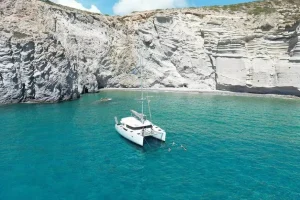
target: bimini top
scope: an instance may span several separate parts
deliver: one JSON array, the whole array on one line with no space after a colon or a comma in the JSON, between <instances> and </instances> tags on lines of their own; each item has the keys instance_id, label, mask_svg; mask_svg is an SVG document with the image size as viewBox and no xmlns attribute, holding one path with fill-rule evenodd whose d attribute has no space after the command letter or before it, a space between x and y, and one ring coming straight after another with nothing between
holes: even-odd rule
<instances>
[{"instance_id":1,"label":"bimini top","mask_svg":"<svg viewBox=\"0 0 300 200\"><path fill-rule=\"evenodd\" d=\"M140 128L150 126L152 126L152 123L150 121L146 120L143 122L145 123L143 123L134 117L126 117L128 118L124 118L121 120L121 124L122 123L134 128Z\"/></svg>"}]
</instances>

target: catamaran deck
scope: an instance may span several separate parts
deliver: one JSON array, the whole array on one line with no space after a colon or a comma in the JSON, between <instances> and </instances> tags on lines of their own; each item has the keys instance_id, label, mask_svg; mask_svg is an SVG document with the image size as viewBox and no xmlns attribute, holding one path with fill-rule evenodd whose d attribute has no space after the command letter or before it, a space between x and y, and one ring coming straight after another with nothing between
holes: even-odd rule
<instances>
[{"instance_id":1,"label":"catamaran deck","mask_svg":"<svg viewBox=\"0 0 300 200\"><path fill-rule=\"evenodd\" d=\"M136 128L140 128L142 129L144 127L150 126L152 125L150 121L146 120L143 122L145 123L143 123L134 117L128 117L121 119L121 123L124 124L129 125L131 127Z\"/></svg>"}]
</instances>

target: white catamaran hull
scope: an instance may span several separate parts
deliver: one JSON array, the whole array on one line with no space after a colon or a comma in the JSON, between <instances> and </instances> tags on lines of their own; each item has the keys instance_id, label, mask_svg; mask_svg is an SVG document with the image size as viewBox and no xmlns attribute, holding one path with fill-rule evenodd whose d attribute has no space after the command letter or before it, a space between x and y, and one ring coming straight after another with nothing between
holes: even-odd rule
<instances>
[{"instance_id":1,"label":"white catamaran hull","mask_svg":"<svg viewBox=\"0 0 300 200\"><path fill-rule=\"evenodd\" d=\"M116 131L122 136L127 139L141 146L143 146L144 141L144 137L142 135L138 135L136 132L132 132L132 133L129 131L124 130L123 126L121 125L116 124L115 127Z\"/></svg>"},{"instance_id":2,"label":"white catamaran hull","mask_svg":"<svg viewBox=\"0 0 300 200\"><path fill-rule=\"evenodd\" d=\"M153 129L149 128L144 129L140 130L132 130L121 124L116 124L115 127L116 131L122 136L127 139L141 146L143 146L145 137L153 137L157 139L165 142L166 138L166 132L158 127L157 126L153 126Z\"/></svg>"},{"instance_id":3,"label":"white catamaran hull","mask_svg":"<svg viewBox=\"0 0 300 200\"><path fill-rule=\"evenodd\" d=\"M166 132L159 127L153 124L153 133L155 134L150 135L153 137L157 139L165 142L166 140Z\"/></svg>"},{"instance_id":4,"label":"white catamaran hull","mask_svg":"<svg viewBox=\"0 0 300 200\"><path fill-rule=\"evenodd\" d=\"M158 133L154 135L151 136L157 139L165 142L166 138L166 133Z\"/></svg>"}]
</instances>

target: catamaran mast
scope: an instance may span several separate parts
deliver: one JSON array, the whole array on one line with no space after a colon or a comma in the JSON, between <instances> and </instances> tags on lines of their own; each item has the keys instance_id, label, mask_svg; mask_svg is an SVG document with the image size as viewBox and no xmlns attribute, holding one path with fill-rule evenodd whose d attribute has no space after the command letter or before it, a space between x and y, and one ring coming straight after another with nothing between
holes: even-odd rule
<instances>
[{"instance_id":1,"label":"catamaran mast","mask_svg":"<svg viewBox=\"0 0 300 200\"><path fill-rule=\"evenodd\" d=\"M143 69L144 71L144 66L142 57L138 53L139 57L140 72L141 84L141 93L142 109L142 116L144 116L144 100L145 100L147 100L149 116L150 116L150 120L152 119L150 105L150 101L148 92L147 91L146 98L144 99L144 76ZM143 117L142 123L144 123L145 119Z\"/></svg>"},{"instance_id":2,"label":"catamaran mast","mask_svg":"<svg viewBox=\"0 0 300 200\"><path fill-rule=\"evenodd\" d=\"M146 94L146 99L144 100L147 100L148 108L148 112L150 121L152 121L152 117L150 105L150 99L148 99L152 96L149 96L149 93L147 89ZM147 80L147 73L145 77Z\"/></svg>"},{"instance_id":3,"label":"catamaran mast","mask_svg":"<svg viewBox=\"0 0 300 200\"><path fill-rule=\"evenodd\" d=\"M143 69L142 58L140 58L140 63L141 71L140 69L141 73L141 94L142 108L142 113L144 116L144 98L143 83ZM144 123L144 119L143 117L142 123Z\"/></svg>"}]
</instances>

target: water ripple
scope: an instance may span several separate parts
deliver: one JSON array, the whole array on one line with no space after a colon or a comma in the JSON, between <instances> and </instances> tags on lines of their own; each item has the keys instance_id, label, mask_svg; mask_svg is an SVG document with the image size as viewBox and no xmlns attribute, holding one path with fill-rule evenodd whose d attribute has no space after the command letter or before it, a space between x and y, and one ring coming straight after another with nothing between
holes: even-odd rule
<instances>
[{"instance_id":1,"label":"water ripple","mask_svg":"<svg viewBox=\"0 0 300 200\"><path fill-rule=\"evenodd\" d=\"M167 143L149 139L144 148L138 147L119 136L114 129L114 116L123 117L128 115L130 109L140 110L140 105L131 99L138 99L139 92L103 92L99 94L86 95L78 101L68 102L60 104L34 105L25 104L4 106L0 106L0 199L187 199L300 199L300 119L300 100L247 97L238 97L196 94L152 93L153 121L167 130ZM99 103L99 99L105 97L114 98L111 102ZM186 151L179 145L185 145Z\"/></svg>"}]
</instances>

